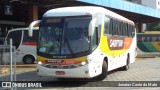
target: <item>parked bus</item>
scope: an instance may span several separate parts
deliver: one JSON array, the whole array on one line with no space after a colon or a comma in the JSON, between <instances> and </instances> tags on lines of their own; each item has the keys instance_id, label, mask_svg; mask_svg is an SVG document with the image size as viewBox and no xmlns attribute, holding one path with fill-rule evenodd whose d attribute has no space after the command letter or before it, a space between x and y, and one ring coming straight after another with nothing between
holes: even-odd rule
<instances>
[{"instance_id":1,"label":"parked bus","mask_svg":"<svg viewBox=\"0 0 160 90\"><path fill-rule=\"evenodd\" d=\"M160 53L160 32L158 31L147 31L143 33L137 33L137 40L138 54L138 55L153 54L151 55L155 54L153 55L159 55Z\"/></svg>"},{"instance_id":2,"label":"parked bus","mask_svg":"<svg viewBox=\"0 0 160 90\"><path fill-rule=\"evenodd\" d=\"M16 48L16 62L20 62L21 63L23 62L25 64L30 64L34 63L36 58L37 58L37 50L36 52L37 44L38 28L34 28L33 31L34 34L33 37L29 37L28 32L28 28L19 28L15 29L9 30L7 35L6 36L5 41L5 45L9 45L9 42L10 38L11 38L13 42L13 46L17 47ZM9 58L4 60L6 61L4 62L8 63L11 61L9 61L10 59Z\"/></svg>"},{"instance_id":3,"label":"parked bus","mask_svg":"<svg viewBox=\"0 0 160 90\"><path fill-rule=\"evenodd\" d=\"M134 22L113 12L101 7L91 6L83 6L81 7L68 7L53 9L46 12L43 16L41 22L40 20L32 22L29 27L29 35L32 36L32 27L38 23L40 23L37 52L38 55L37 60L37 72L39 76L51 76L59 78L91 78L95 80L102 80L107 77L107 72L121 67L125 70L129 69L129 64L135 62L136 50L136 32Z\"/></svg>"}]
</instances>

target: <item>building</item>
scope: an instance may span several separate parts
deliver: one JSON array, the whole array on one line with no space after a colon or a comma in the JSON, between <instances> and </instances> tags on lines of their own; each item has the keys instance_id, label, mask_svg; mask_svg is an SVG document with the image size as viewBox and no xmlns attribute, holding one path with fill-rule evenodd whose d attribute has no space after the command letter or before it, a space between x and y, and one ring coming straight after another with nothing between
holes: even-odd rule
<instances>
[{"instance_id":1,"label":"building","mask_svg":"<svg viewBox=\"0 0 160 90\"><path fill-rule=\"evenodd\" d=\"M134 2L132 3L142 4L142 0L125 0L127 1Z\"/></svg>"},{"instance_id":2,"label":"building","mask_svg":"<svg viewBox=\"0 0 160 90\"><path fill-rule=\"evenodd\" d=\"M144 5L155 9L160 10L160 0L141 0L142 5Z\"/></svg>"},{"instance_id":3,"label":"building","mask_svg":"<svg viewBox=\"0 0 160 90\"><path fill-rule=\"evenodd\" d=\"M128 1L139 4L149 7L159 10L160 10L160 0L125 0Z\"/></svg>"}]
</instances>

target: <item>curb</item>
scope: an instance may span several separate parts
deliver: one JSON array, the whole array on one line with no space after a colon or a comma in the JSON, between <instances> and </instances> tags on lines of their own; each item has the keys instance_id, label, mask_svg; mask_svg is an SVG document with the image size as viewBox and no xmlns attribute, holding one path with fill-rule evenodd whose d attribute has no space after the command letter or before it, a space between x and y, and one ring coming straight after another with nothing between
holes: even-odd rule
<instances>
[{"instance_id":1,"label":"curb","mask_svg":"<svg viewBox=\"0 0 160 90\"><path fill-rule=\"evenodd\" d=\"M156 56L154 55L137 55L136 59L137 58L156 58Z\"/></svg>"},{"instance_id":2,"label":"curb","mask_svg":"<svg viewBox=\"0 0 160 90\"><path fill-rule=\"evenodd\" d=\"M5 67L1 67L3 68L0 68L0 74L4 74L9 72L9 69Z\"/></svg>"},{"instance_id":3,"label":"curb","mask_svg":"<svg viewBox=\"0 0 160 90\"><path fill-rule=\"evenodd\" d=\"M23 65L16 65L16 68L36 68L36 64L25 64ZM10 65L5 65L6 68L10 68ZM14 68L14 64L12 67ZM0 66L1 68L1 64Z\"/></svg>"}]
</instances>

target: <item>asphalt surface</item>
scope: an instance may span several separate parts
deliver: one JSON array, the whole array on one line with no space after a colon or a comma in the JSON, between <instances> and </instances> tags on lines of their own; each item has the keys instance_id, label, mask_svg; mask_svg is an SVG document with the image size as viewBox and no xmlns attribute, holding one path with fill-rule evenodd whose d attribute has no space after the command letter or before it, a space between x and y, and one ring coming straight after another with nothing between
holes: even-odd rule
<instances>
[{"instance_id":1,"label":"asphalt surface","mask_svg":"<svg viewBox=\"0 0 160 90\"><path fill-rule=\"evenodd\" d=\"M58 80L57 78L49 77L38 77L36 73L36 70L35 65L30 65L26 67L26 64L25 67L21 66L17 67L16 74L17 72L17 81L37 81L35 82L43 81L47 81L47 83L46 82L42 82L47 84L48 84L48 87L44 88L17 88L17 90L32 90L30 89L39 90L45 90L43 89L50 90L90 90L88 89L97 90L107 90L105 89L112 90L126 90L130 89L135 90L158 90L160 89L160 58L159 57L155 58L137 58L135 62L132 64L130 64L130 69L127 71L123 71L119 69L114 70L108 73L108 74L107 78L102 81L96 81L92 82L84 81L86 82L81 82L82 79L66 79ZM4 73L6 74L0 74L0 81L9 81L10 79L9 77L9 73ZM130 85L132 86L127 86L123 85L123 83ZM123 86L118 86L118 85L122 83L122 85ZM60 83L58 82L52 82L55 81L60 81ZM143 86L143 84L145 85L145 84L149 86ZM1 89L6 89L4 88L3 88ZM158 80L159 82L157 82Z\"/></svg>"}]
</instances>

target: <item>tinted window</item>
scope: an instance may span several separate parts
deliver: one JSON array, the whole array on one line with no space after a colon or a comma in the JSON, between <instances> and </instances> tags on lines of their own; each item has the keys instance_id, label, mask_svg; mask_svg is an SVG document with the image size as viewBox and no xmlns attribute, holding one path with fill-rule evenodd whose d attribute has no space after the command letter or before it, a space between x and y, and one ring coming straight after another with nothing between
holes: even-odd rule
<instances>
[{"instance_id":1,"label":"tinted window","mask_svg":"<svg viewBox=\"0 0 160 90\"><path fill-rule=\"evenodd\" d=\"M9 33L7 38L7 42L9 45L10 38L12 38L13 44L13 46L16 46L16 50L18 48L21 42L22 32L21 30L17 31L14 31Z\"/></svg>"},{"instance_id":2,"label":"tinted window","mask_svg":"<svg viewBox=\"0 0 160 90\"><path fill-rule=\"evenodd\" d=\"M31 37L29 37L28 32L28 30L24 30L24 33L23 42L37 42L38 32L38 30L33 30L33 36Z\"/></svg>"},{"instance_id":3,"label":"tinted window","mask_svg":"<svg viewBox=\"0 0 160 90\"><path fill-rule=\"evenodd\" d=\"M113 19L112 25L113 29L112 28L113 34L114 35L116 35L116 20Z\"/></svg>"},{"instance_id":4,"label":"tinted window","mask_svg":"<svg viewBox=\"0 0 160 90\"><path fill-rule=\"evenodd\" d=\"M110 18L106 17L105 18L105 34L111 34L111 33L109 29L110 29Z\"/></svg>"}]
</instances>

